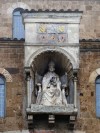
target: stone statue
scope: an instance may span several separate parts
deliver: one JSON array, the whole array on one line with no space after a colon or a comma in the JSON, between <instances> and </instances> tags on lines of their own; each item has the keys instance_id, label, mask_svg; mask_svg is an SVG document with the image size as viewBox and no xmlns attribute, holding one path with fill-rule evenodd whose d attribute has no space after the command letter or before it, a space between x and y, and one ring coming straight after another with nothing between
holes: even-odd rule
<instances>
[{"instance_id":1,"label":"stone statue","mask_svg":"<svg viewBox=\"0 0 100 133\"><path fill-rule=\"evenodd\" d=\"M61 89L61 83L58 75L54 72L55 70L55 66L54 62L51 61L49 64L49 68L48 71L44 76L42 82L42 87L41 89L41 84L39 83L38 85L39 89L36 103L39 104L49 106L54 106L58 105L58 106L62 105L66 105L67 107L67 101L65 95L65 90L63 85L62 90Z\"/></svg>"}]
</instances>

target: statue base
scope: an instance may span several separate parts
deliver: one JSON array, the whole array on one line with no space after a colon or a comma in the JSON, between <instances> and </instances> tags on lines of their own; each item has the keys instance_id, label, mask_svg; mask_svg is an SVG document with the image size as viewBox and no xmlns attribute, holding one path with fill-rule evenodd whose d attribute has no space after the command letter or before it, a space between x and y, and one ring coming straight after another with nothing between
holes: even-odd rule
<instances>
[{"instance_id":1,"label":"statue base","mask_svg":"<svg viewBox=\"0 0 100 133\"><path fill-rule=\"evenodd\" d=\"M73 115L77 114L77 109L75 109L73 104L68 104L68 106L60 105L62 106L47 106L43 105L31 104L31 107L30 108L26 108L28 109L26 110L28 114L51 114L51 113L55 115L72 115L73 113Z\"/></svg>"},{"instance_id":2,"label":"statue base","mask_svg":"<svg viewBox=\"0 0 100 133\"><path fill-rule=\"evenodd\" d=\"M55 123L55 121L56 117L54 116L61 116L61 115L65 116L63 115L67 116L68 120L68 128L70 129L72 128L73 130L75 122L77 117L77 113L78 111L74 106L73 104L68 104L68 106L60 105L62 106L47 106L43 105L31 104L31 107L26 109L27 115L28 125L30 126L27 126L31 128L29 129L33 129L33 124L34 126L33 121L34 123L34 118L37 114L38 116L41 115L48 115L48 121L49 125L54 125Z\"/></svg>"}]
</instances>

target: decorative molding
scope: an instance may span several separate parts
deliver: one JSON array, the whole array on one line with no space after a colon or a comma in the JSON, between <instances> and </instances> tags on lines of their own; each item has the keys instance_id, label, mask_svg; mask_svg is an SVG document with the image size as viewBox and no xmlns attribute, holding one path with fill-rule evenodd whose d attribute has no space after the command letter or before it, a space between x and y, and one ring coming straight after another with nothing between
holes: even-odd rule
<instances>
[{"instance_id":1,"label":"decorative molding","mask_svg":"<svg viewBox=\"0 0 100 133\"><path fill-rule=\"evenodd\" d=\"M2 37L4 38L0 38L0 41L8 41L6 42L11 41L19 41L17 42L22 41L24 42L25 40L26 39L22 38L20 40L16 38L12 38Z\"/></svg>"},{"instance_id":2,"label":"decorative molding","mask_svg":"<svg viewBox=\"0 0 100 133\"><path fill-rule=\"evenodd\" d=\"M51 10L48 9L44 10L40 9L36 10L32 9L30 10L26 9L22 12L25 13L37 13L41 12L46 13L50 12L59 13L83 13L83 11L79 11L78 9L74 10L69 9L67 10L62 9L58 10L55 9Z\"/></svg>"},{"instance_id":3,"label":"decorative molding","mask_svg":"<svg viewBox=\"0 0 100 133\"><path fill-rule=\"evenodd\" d=\"M12 77L10 73L5 69L4 68L0 68L0 74L1 74L6 78L6 82L12 82Z\"/></svg>"},{"instance_id":4,"label":"decorative molding","mask_svg":"<svg viewBox=\"0 0 100 133\"><path fill-rule=\"evenodd\" d=\"M90 77L89 78L89 83L94 84L95 84L95 81L98 75L99 77L100 73L100 68L97 69L91 73Z\"/></svg>"}]
</instances>

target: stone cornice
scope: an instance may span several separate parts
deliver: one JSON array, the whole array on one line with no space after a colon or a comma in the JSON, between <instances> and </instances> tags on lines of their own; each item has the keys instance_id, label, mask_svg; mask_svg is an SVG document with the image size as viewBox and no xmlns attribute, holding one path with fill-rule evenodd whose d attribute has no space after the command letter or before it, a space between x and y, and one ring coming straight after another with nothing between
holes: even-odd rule
<instances>
[{"instance_id":1,"label":"stone cornice","mask_svg":"<svg viewBox=\"0 0 100 133\"><path fill-rule=\"evenodd\" d=\"M83 42L81 43L88 42L100 42L100 39L80 39L80 43Z\"/></svg>"},{"instance_id":2,"label":"stone cornice","mask_svg":"<svg viewBox=\"0 0 100 133\"><path fill-rule=\"evenodd\" d=\"M83 13L83 11L79 11L78 9L74 10L69 9L67 10L62 9L58 10L55 9L51 10L48 9L44 10L40 9L36 10L32 9L31 10L26 9L20 13Z\"/></svg>"},{"instance_id":3,"label":"stone cornice","mask_svg":"<svg viewBox=\"0 0 100 133\"><path fill-rule=\"evenodd\" d=\"M85 39L81 39L80 42L80 51L83 52L88 52L89 51L96 52L100 51L100 39L91 39L87 40ZM11 47L11 48L14 47L22 47L27 46L23 44L25 43L24 39L19 40L15 39L7 38L0 38L0 48ZM31 46L33 46L32 44Z\"/></svg>"}]
</instances>

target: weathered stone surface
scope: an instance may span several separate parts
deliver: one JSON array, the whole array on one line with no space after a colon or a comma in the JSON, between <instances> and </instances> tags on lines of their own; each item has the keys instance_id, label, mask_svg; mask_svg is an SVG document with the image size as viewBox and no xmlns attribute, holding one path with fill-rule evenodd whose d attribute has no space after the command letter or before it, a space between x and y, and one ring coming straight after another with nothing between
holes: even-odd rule
<instances>
[{"instance_id":1,"label":"weathered stone surface","mask_svg":"<svg viewBox=\"0 0 100 133\"><path fill-rule=\"evenodd\" d=\"M96 70L97 74L100 75L100 68L99 68L97 69Z\"/></svg>"},{"instance_id":2,"label":"weathered stone surface","mask_svg":"<svg viewBox=\"0 0 100 133\"><path fill-rule=\"evenodd\" d=\"M99 126L100 122L99 119L96 118L95 99L96 101L95 97L95 91L96 93L95 86L95 80L98 75L96 72L96 69L98 69L100 65L100 53L99 51L95 52L94 50L92 51L86 51L86 49L87 49L94 46L94 44L89 43L83 44L82 42L81 47L81 49L83 45L84 49L84 52L81 52L80 57L80 68L79 73L80 81L79 79L80 84L79 87L79 91L83 93L83 96L80 96L80 117L78 121L78 123L76 123L76 129L79 128L77 129L82 129L88 133L92 132L93 133L97 132L99 133L100 129ZM95 43L95 48L100 49L98 44L98 46L97 47ZM89 82L89 78L91 77L91 81L94 81L92 82L93 83ZM91 95L91 91L92 93L93 91L94 95ZM91 76L92 74L93 76L92 78Z\"/></svg>"},{"instance_id":3,"label":"weathered stone surface","mask_svg":"<svg viewBox=\"0 0 100 133\"><path fill-rule=\"evenodd\" d=\"M90 83L95 83L95 80L98 75L99 74L95 71L90 75L89 80Z\"/></svg>"},{"instance_id":4,"label":"weathered stone surface","mask_svg":"<svg viewBox=\"0 0 100 133\"><path fill-rule=\"evenodd\" d=\"M31 109L27 109L27 113L31 113L35 114L39 113L37 114L46 113L47 114L52 112L54 114L67 114L76 113L78 112L74 109L74 105L72 104L73 105L69 104L68 107L62 106L46 106L42 105L32 104L31 107Z\"/></svg>"},{"instance_id":5,"label":"weathered stone surface","mask_svg":"<svg viewBox=\"0 0 100 133\"><path fill-rule=\"evenodd\" d=\"M12 82L12 77L9 72L5 69L4 68L0 68L0 72L3 76L4 74L4 78L5 77L7 82Z\"/></svg>"},{"instance_id":6,"label":"weathered stone surface","mask_svg":"<svg viewBox=\"0 0 100 133\"><path fill-rule=\"evenodd\" d=\"M75 43L79 43L79 27L80 19L82 15L82 13L80 12L70 12L63 13L65 12L60 13L52 12L42 12L38 13L23 13L22 15L24 20L25 28L25 43L34 45L38 45L45 44L43 45L50 44L58 44L56 45L62 44L63 46L63 43L67 45L67 43L73 43L73 46ZM60 38L60 35L64 35L62 34L66 35L65 40L66 38L66 41L62 41L57 38ZM43 34L43 39L40 39L39 35ZM33 41L34 39L34 43Z\"/></svg>"},{"instance_id":7,"label":"weathered stone surface","mask_svg":"<svg viewBox=\"0 0 100 133\"><path fill-rule=\"evenodd\" d=\"M0 130L1 132L5 131L14 130L18 130L22 128L23 126L22 119L22 109L21 111L23 104L22 106L23 101L23 97L22 94L24 93L23 90L24 85L23 82L24 78L23 77L23 55L23 44L20 44L19 48L18 46L14 44L12 45L18 47L11 47L11 43L10 42L6 48L5 44L6 46L6 43L0 43L0 46L3 48L0 48L0 66L0 74L2 74L6 79L6 105L5 114L5 118L0 119ZM13 74L7 71L6 68L14 68L19 69L19 72L15 73L13 71ZM16 56L12 56L15 54L16 54Z\"/></svg>"}]
</instances>

